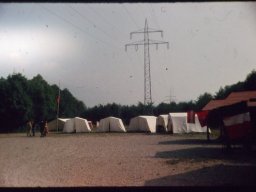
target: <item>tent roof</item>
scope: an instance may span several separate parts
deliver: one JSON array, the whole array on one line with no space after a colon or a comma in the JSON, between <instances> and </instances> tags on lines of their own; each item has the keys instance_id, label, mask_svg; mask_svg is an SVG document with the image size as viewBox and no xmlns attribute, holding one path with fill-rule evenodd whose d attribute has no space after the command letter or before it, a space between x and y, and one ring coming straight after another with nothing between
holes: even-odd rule
<instances>
[{"instance_id":1,"label":"tent roof","mask_svg":"<svg viewBox=\"0 0 256 192\"><path fill-rule=\"evenodd\" d=\"M185 116L187 116L187 113L185 112L180 112L178 113L170 113L168 114L174 117Z\"/></svg>"},{"instance_id":2,"label":"tent roof","mask_svg":"<svg viewBox=\"0 0 256 192\"><path fill-rule=\"evenodd\" d=\"M153 118L151 117L156 118L156 116L147 116L143 115L145 116L139 116L137 117L148 118Z\"/></svg>"},{"instance_id":3,"label":"tent roof","mask_svg":"<svg viewBox=\"0 0 256 192\"><path fill-rule=\"evenodd\" d=\"M202 110L204 111L208 110L212 110L223 106L228 105L227 101L223 100L212 100L204 106Z\"/></svg>"},{"instance_id":4,"label":"tent roof","mask_svg":"<svg viewBox=\"0 0 256 192\"><path fill-rule=\"evenodd\" d=\"M158 116L159 117L163 117L164 118L168 117L168 114L163 114Z\"/></svg>"},{"instance_id":5,"label":"tent roof","mask_svg":"<svg viewBox=\"0 0 256 192\"><path fill-rule=\"evenodd\" d=\"M58 118L58 120L65 122L71 118Z\"/></svg>"},{"instance_id":6,"label":"tent roof","mask_svg":"<svg viewBox=\"0 0 256 192\"><path fill-rule=\"evenodd\" d=\"M137 119L141 118L148 119L156 119L158 117L154 116L150 116L140 115L142 116L138 116L131 118L133 119Z\"/></svg>"},{"instance_id":7,"label":"tent roof","mask_svg":"<svg viewBox=\"0 0 256 192\"><path fill-rule=\"evenodd\" d=\"M230 93L226 99L230 100L239 101L237 102L242 101L246 101L253 98L256 98L256 91L245 91L241 92L234 92Z\"/></svg>"},{"instance_id":8,"label":"tent roof","mask_svg":"<svg viewBox=\"0 0 256 192\"><path fill-rule=\"evenodd\" d=\"M233 92L229 94L226 98L227 99L217 100L212 100L204 106L202 110L204 111L208 110L212 110L217 108L226 106L241 102L243 101L247 101L247 105L251 107L256 106L256 102L255 101L249 101L253 99L254 100L256 99L256 91L244 91L242 92Z\"/></svg>"},{"instance_id":9,"label":"tent roof","mask_svg":"<svg viewBox=\"0 0 256 192\"><path fill-rule=\"evenodd\" d=\"M120 119L121 121L121 119L116 117L111 116L107 117L100 120L111 119Z\"/></svg>"}]
</instances>

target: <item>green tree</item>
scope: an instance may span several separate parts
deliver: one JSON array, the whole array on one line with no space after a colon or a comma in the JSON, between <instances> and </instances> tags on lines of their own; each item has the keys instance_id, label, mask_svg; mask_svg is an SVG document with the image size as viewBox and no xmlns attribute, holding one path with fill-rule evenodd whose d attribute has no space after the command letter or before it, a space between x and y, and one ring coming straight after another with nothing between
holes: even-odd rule
<instances>
[{"instance_id":1,"label":"green tree","mask_svg":"<svg viewBox=\"0 0 256 192\"><path fill-rule=\"evenodd\" d=\"M173 106L172 104L174 104L174 102L171 104L172 103L167 104L169 103L161 103L156 107L154 111L154 115L158 116L159 115L163 114L167 114L171 112L173 110ZM175 110L176 108L176 102L175 104Z\"/></svg>"},{"instance_id":2,"label":"green tree","mask_svg":"<svg viewBox=\"0 0 256 192\"><path fill-rule=\"evenodd\" d=\"M56 98L58 94L59 89L57 85L53 85L51 86L45 81L41 75L37 75L30 80L28 80L21 74L8 75L7 79L0 78L0 118L1 122L0 127L0 132L6 132L16 130L20 127L24 126L26 122L30 119L34 119L35 121L56 119L57 105ZM62 100L61 104L62 110L66 117L71 117L78 116L85 111L86 107L83 102L78 100L66 89L62 91Z\"/></svg>"},{"instance_id":3,"label":"green tree","mask_svg":"<svg viewBox=\"0 0 256 192\"><path fill-rule=\"evenodd\" d=\"M41 75L38 75L34 77L29 81L29 93L31 98L33 102L33 117L36 121L52 119L57 116L56 115L56 99L56 94L55 92L49 84L45 81Z\"/></svg>"},{"instance_id":4,"label":"green tree","mask_svg":"<svg viewBox=\"0 0 256 192\"><path fill-rule=\"evenodd\" d=\"M205 93L201 95L197 98L195 105L195 109L196 111L200 111L209 101L213 99L213 96L212 95L208 93Z\"/></svg>"},{"instance_id":5,"label":"green tree","mask_svg":"<svg viewBox=\"0 0 256 192\"><path fill-rule=\"evenodd\" d=\"M9 75L6 80L5 80L1 78L0 88L1 108L0 114L2 122L1 131L11 131L18 127L19 127L25 124L27 120L31 118L32 112L31 110L32 102L30 98L27 93L28 88L27 83L27 79L23 76L20 74L12 74L14 75Z\"/></svg>"},{"instance_id":6,"label":"green tree","mask_svg":"<svg viewBox=\"0 0 256 192\"><path fill-rule=\"evenodd\" d=\"M75 97L71 94L69 90L65 88L65 89L61 91L60 102L60 115L61 117L65 117L69 118L77 116L81 116L86 109L86 107L84 103L75 99Z\"/></svg>"},{"instance_id":7,"label":"green tree","mask_svg":"<svg viewBox=\"0 0 256 192\"><path fill-rule=\"evenodd\" d=\"M256 90L256 71L254 70L249 74L248 74L245 80L244 85L244 89L247 90Z\"/></svg>"}]
</instances>

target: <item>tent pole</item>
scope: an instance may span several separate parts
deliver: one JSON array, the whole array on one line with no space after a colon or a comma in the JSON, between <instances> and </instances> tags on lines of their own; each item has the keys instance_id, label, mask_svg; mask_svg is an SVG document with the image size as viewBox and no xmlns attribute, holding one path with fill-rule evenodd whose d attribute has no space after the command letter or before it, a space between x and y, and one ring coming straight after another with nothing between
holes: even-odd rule
<instances>
[{"instance_id":1,"label":"tent pole","mask_svg":"<svg viewBox=\"0 0 256 192\"><path fill-rule=\"evenodd\" d=\"M207 125L207 141L211 140L210 139L209 134L209 127Z\"/></svg>"},{"instance_id":2,"label":"tent pole","mask_svg":"<svg viewBox=\"0 0 256 192\"><path fill-rule=\"evenodd\" d=\"M57 120L56 118L57 122L57 134L58 132L58 122L59 114L59 110L60 96L60 80L59 82L59 88L57 102L57 106L58 104L57 109Z\"/></svg>"}]
</instances>

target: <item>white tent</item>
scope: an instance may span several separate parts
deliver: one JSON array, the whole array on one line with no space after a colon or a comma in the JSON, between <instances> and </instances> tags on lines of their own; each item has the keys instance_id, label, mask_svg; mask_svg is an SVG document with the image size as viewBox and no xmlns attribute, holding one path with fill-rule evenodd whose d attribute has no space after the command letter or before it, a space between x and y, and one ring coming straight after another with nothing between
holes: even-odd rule
<instances>
[{"instance_id":1,"label":"white tent","mask_svg":"<svg viewBox=\"0 0 256 192\"><path fill-rule=\"evenodd\" d=\"M207 127L201 127L199 120L197 115L195 115L195 123L187 123L187 113L169 113L168 118L168 124L167 129L174 133L183 133L200 132L207 132Z\"/></svg>"},{"instance_id":2,"label":"white tent","mask_svg":"<svg viewBox=\"0 0 256 192\"><path fill-rule=\"evenodd\" d=\"M155 133L156 131L156 117L154 116L139 116L132 118L130 121L129 127L128 127L127 131L132 132L140 131L144 132L148 132Z\"/></svg>"},{"instance_id":3,"label":"white tent","mask_svg":"<svg viewBox=\"0 0 256 192\"><path fill-rule=\"evenodd\" d=\"M75 124L75 128L76 132L90 132L91 130L91 129L87 120L82 118L76 117L74 119L75 123L73 124Z\"/></svg>"},{"instance_id":4,"label":"white tent","mask_svg":"<svg viewBox=\"0 0 256 192\"><path fill-rule=\"evenodd\" d=\"M90 128L87 120L82 118L76 117L71 119L70 119L66 121L63 129L63 132L67 133L78 132L90 132L91 130Z\"/></svg>"},{"instance_id":5,"label":"white tent","mask_svg":"<svg viewBox=\"0 0 256 192\"><path fill-rule=\"evenodd\" d=\"M156 120L156 127L157 131L161 131L159 130L166 132L168 132L167 126L168 124L168 115L159 115Z\"/></svg>"},{"instance_id":6,"label":"white tent","mask_svg":"<svg viewBox=\"0 0 256 192\"><path fill-rule=\"evenodd\" d=\"M75 122L74 118L67 120L64 125L63 132L68 133L76 132L75 131Z\"/></svg>"},{"instance_id":7,"label":"white tent","mask_svg":"<svg viewBox=\"0 0 256 192\"><path fill-rule=\"evenodd\" d=\"M51 121L48 123L48 130L51 131L57 131L57 121L56 119ZM58 131L62 131L64 127L66 121L70 119L66 119L58 118Z\"/></svg>"},{"instance_id":8,"label":"white tent","mask_svg":"<svg viewBox=\"0 0 256 192\"><path fill-rule=\"evenodd\" d=\"M202 127L199 121L197 114L195 114L195 122L194 124L190 123L188 123L188 130L191 132L205 132L206 134L207 130L207 126ZM209 132L211 132L210 130L209 128Z\"/></svg>"},{"instance_id":9,"label":"white tent","mask_svg":"<svg viewBox=\"0 0 256 192\"><path fill-rule=\"evenodd\" d=\"M101 119L99 123L99 127L97 128L97 132L126 132L126 130L122 121L120 118L110 117L106 117L108 118Z\"/></svg>"}]
</instances>

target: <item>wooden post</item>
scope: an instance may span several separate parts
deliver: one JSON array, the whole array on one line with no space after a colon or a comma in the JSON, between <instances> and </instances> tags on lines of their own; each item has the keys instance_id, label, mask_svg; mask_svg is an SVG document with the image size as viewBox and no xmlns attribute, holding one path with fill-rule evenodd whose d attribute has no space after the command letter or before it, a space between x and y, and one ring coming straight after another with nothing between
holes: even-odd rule
<instances>
[{"instance_id":1,"label":"wooden post","mask_svg":"<svg viewBox=\"0 0 256 192\"><path fill-rule=\"evenodd\" d=\"M210 141L209 128L207 124L207 141Z\"/></svg>"},{"instance_id":2,"label":"wooden post","mask_svg":"<svg viewBox=\"0 0 256 192\"><path fill-rule=\"evenodd\" d=\"M57 102L57 119L56 117L57 123L57 133L58 131L58 126L59 126L58 122L59 114L60 100L60 81L59 83L59 88Z\"/></svg>"}]
</instances>

